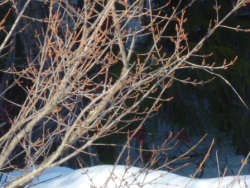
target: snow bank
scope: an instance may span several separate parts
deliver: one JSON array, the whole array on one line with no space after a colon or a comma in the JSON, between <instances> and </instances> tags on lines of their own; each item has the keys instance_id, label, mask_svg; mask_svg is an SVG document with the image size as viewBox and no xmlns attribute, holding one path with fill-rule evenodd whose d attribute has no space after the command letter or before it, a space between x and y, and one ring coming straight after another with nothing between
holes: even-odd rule
<instances>
[{"instance_id":1,"label":"snow bank","mask_svg":"<svg viewBox=\"0 0 250 188\"><path fill-rule=\"evenodd\" d=\"M115 169L112 165L100 165L102 166L97 166L75 170L67 168L61 167L56 167L46 170L27 187L38 188L119 188L162 188L176 188L180 187L197 188L224 188L228 187L233 188L243 188L250 187L250 175L237 177L231 176L226 177L222 178L200 179L192 179L187 177L181 176L165 171L157 171L142 169L135 167L118 166L117 165ZM9 174L13 179L15 176L20 175L21 171L17 172L13 172Z\"/></svg>"}]
</instances>

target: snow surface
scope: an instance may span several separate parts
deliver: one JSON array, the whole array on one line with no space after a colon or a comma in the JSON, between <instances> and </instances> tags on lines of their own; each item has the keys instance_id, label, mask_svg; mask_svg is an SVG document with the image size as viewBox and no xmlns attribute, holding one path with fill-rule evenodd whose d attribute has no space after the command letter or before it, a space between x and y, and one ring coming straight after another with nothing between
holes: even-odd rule
<instances>
[{"instance_id":1,"label":"snow surface","mask_svg":"<svg viewBox=\"0 0 250 188\"><path fill-rule=\"evenodd\" d=\"M189 165L180 169L173 173L168 172L166 168L156 171L146 169L138 168L144 166L143 162L134 163L140 154L137 149L131 148L140 148L135 138L130 144L131 146L127 153L125 151L120 161L125 161L129 153L132 164L138 167L128 167L122 163L114 168L114 165L105 165L97 166L75 170L65 167L54 167L46 170L38 177L33 180L26 188L119 188L193 188L250 188L250 164L244 164L244 168L241 170L242 161L246 159L246 156L237 155L231 143L227 140L225 135L219 134L223 138L220 144L215 144L203 167L202 173L197 175L203 179L191 179L189 174L194 174L201 161L207 152L213 138L216 138L217 133L210 133L211 138L204 140L195 150L190 153L190 157L177 161L179 163L170 165L170 168L177 169L184 164L189 163ZM149 130L143 133L145 138L145 144L147 144L149 149L153 149L161 145L166 140L166 133L175 132L165 123L160 122L153 125L158 126L156 132ZM166 157L176 156L180 156L198 142L199 138L193 135L191 140L179 140L177 145L174 141L173 145L169 144L167 148L167 155L160 156L160 159L155 167L161 166L165 161ZM0 187L4 187L8 183L12 181L20 176L33 170L33 168L15 171L8 173L0 173ZM117 150L117 157L121 151ZM240 170L240 176L237 175ZM172 150L168 148L174 148ZM247 158L249 160L249 154Z\"/></svg>"},{"instance_id":2,"label":"snow surface","mask_svg":"<svg viewBox=\"0 0 250 188\"><path fill-rule=\"evenodd\" d=\"M92 167L75 170L70 169L65 167L54 167L46 170L37 178L25 188L31 187L34 188L119 188L167 188L176 188L180 187L197 188L224 188L228 187L233 188L245 188L250 187L250 175L242 176L230 176L221 178L199 179L192 179L187 177L181 176L165 171L160 170L156 171L134 167L128 167L120 165L115 167L111 165L101 165ZM0 187L4 186L4 182L7 182L21 174L28 171L19 170L14 172L9 173L8 176L2 177ZM29 171L33 169L31 168Z\"/></svg>"}]
</instances>

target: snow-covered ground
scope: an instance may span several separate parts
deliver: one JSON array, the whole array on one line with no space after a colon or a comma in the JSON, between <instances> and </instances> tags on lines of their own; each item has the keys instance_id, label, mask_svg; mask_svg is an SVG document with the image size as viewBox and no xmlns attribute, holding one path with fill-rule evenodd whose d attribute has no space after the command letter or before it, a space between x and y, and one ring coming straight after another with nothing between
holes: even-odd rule
<instances>
[{"instance_id":1,"label":"snow-covered ground","mask_svg":"<svg viewBox=\"0 0 250 188\"><path fill-rule=\"evenodd\" d=\"M125 165L117 165L114 169L114 165L103 165L86 168L75 170L65 167L54 167L46 170L38 177L33 180L26 188L108 188L170 188L186 188L225 188L229 187L236 188L250 188L250 165L245 163L243 167L241 162L244 162L244 157L236 154L228 145L224 147L223 152L219 151L220 147L215 148L211 153L202 169L202 175L197 177L203 177L201 178L190 178L190 176L196 172L197 165L200 163L204 156L198 156L180 160L180 162L169 166L177 168L187 162L191 163L186 167L182 168L177 171L168 172L166 167L164 170L152 170L135 167L129 167ZM12 172L0 174L0 187L4 187L9 182L21 175L33 170L33 168L24 170L20 170ZM182 145L176 145L177 150L169 151L169 153L174 152L178 156L180 151L185 151L187 148ZM194 151L199 152L209 146L205 144L199 147ZM131 151L131 157L138 154ZM157 164L161 165L161 160L159 160ZM141 164L133 164L139 166Z\"/></svg>"},{"instance_id":2,"label":"snow-covered ground","mask_svg":"<svg viewBox=\"0 0 250 188\"><path fill-rule=\"evenodd\" d=\"M246 163L242 166L246 157L237 155L232 145L225 135L219 134L223 141L219 143L215 140L213 148L210 152L202 168L201 172L197 174L196 178L190 178L196 171L203 159L209 149L212 139L216 136L215 132L202 141L200 145L190 152L186 157L176 161L159 170L152 170L140 168L144 166L143 162L139 160L134 163L140 154L139 149L139 143L143 140L149 150L160 146L169 137L171 132L173 137L176 133L166 125L161 125L159 122L157 132L149 129L142 129L136 137L131 141L129 150L125 151L119 163L115 168L113 165L103 165L75 170L65 167L54 167L46 170L38 177L33 180L26 188L115 188L185 188L183 187L192 188L250 188L250 165ZM163 165L167 158L168 162L183 154L195 145L200 138L193 136L191 137L185 133L176 139L177 142L169 143L164 154L159 155L159 159L154 165L154 169ZM8 173L0 174L0 187L4 187L9 182L21 175L33 170L33 168L25 170L20 170ZM131 162L134 166L129 167L125 165L126 158L129 154ZM167 171L170 169L176 169L189 162L189 165L176 171ZM118 155L121 150L116 150Z\"/></svg>"},{"instance_id":3,"label":"snow-covered ground","mask_svg":"<svg viewBox=\"0 0 250 188\"><path fill-rule=\"evenodd\" d=\"M181 176L165 171L154 171L145 169L141 169L136 167L116 166L116 167L109 165L102 165L93 167L74 170L68 168L62 167L56 167L46 170L38 177L31 183L25 187L40 188L119 188L166 188L188 187L191 188L224 188L228 187L237 188L245 188L250 187L250 175L244 176L231 176L219 178L203 179L192 179L187 177ZM3 180L7 181L19 175L23 171L17 171L8 174L8 177L5 176L1 178L2 182L1 186L5 186Z\"/></svg>"}]
</instances>

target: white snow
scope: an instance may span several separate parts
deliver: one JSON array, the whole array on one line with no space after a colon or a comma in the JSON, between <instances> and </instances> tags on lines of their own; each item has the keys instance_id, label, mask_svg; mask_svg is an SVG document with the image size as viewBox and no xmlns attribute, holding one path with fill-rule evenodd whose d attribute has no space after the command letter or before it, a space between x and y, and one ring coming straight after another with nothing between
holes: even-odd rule
<instances>
[{"instance_id":1,"label":"white snow","mask_svg":"<svg viewBox=\"0 0 250 188\"><path fill-rule=\"evenodd\" d=\"M156 171L134 167L128 167L120 165L115 167L111 165L101 165L92 167L75 170L70 169L65 167L55 167L45 170L42 174L26 187L39 188L119 188L163 188L176 188L180 187L195 188L224 188L228 187L233 188L243 188L250 187L250 175L236 176L230 176L221 178L199 179L192 179L187 177L181 176L165 171L160 170ZM20 170L8 174L9 179L8 181L16 177L25 171ZM3 180L7 178L2 177L0 186L4 186Z\"/></svg>"},{"instance_id":2,"label":"white snow","mask_svg":"<svg viewBox=\"0 0 250 188\"><path fill-rule=\"evenodd\" d=\"M210 144L209 138L201 143L194 151L199 154L200 157L192 157L180 160L181 164L174 166L174 163L171 167L175 169L184 164L189 163L187 167L179 169L179 170L173 173L167 171L159 170L155 171L136 167L129 167L125 165L118 165L115 167L112 165L106 165L96 166L75 170L69 168L57 166L46 170L38 177L33 180L26 188L119 188L191 188L250 188L250 164L244 164L244 168L241 170L242 160L247 159L243 156L237 155L226 139L223 141L220 146L215 146L203 167L202 179L193 179L188 176L195 173L197 167L200 163ZM167 156L179 156L197 142L196 138L192 137L190 143L175 145L175 150L167 150L168 155L160 156L164 159L162 162L160 159L158 166L161 166ZM7 183L12 181L19 176L33 170L33 168L28 168L30 169L14 171L9 173L0 173L0 187L4 187ZM170 130L161 125L159 128L158 135L151 138L147 135L154 135L152 134L147 134L145 140L150 143L154 143L155 146L160 146L166 137L164 134ZM135 161L139 154L137 150L130 150L129 152L131 161ZM139 148L134 139L131 144L135 148ZM127 156L126 151L121 161L126 161L125 158ZM227 168L226 174L223 178L223 173ZM140 163L132 163L140 167ZM240 170L240 174L238 177L237 175ZM249 154L247 157L249 161Z\"/></svg>"}]
</instances>

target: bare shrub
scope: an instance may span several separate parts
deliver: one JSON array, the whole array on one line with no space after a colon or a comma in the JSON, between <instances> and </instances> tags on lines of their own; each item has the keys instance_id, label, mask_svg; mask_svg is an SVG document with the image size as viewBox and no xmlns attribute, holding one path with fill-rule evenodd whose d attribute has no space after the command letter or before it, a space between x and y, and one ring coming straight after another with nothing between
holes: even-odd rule
<instances>
[{"instance_id":1,"label":"bare shrub","mask_svg":"<svg viewBox=\"0 0 250 188\"><path fill-rule=\"evenodd\" d=\"M112 0L108 1L84 1L83 6L78 8L66 1L1 1L1 7L11 3L11 8L16 17L10 29L5 28L6 18L10 16L8 11L0 23L0 30L5 36L0 47L1 59L9 56L15 47L13 38L18 32L23 40L26 62L20 65L13 60L15 64L8 64L0 71L5 75L11 75L13 80L1 88L1 100L19 108L18 113L15 117L8 116L8 129L1 135L0 142L1 153L0 158L0 169L14 169L12 162L21 155L25 156L24 167L34 166L34 170L9 183L6 187L15 187L25 185L47 168L59 165L82 152L86 153L88 148L98 139L118 133L125 129L133 122L138 122L138 126L133 134L129 136L128 141L142 127L146 119L158 111L162 102L171 100L171 98L163 98L163 93L172 86L173 81L177 81L187 84L197 85L206 83L211 80L194 80L175 77L178 71L188 69L198 69L220 78L234 90L241 102L245 104L236 91L217 71L226 69L235 63L237 58L217 64L206 62L210 55L199 53L205 42L218 28L222 27L225 20L245 4L247 0L238 0L233 9L223 17L218 16L220 7L216 2L214 7L217 17L211 20L206 34L193 46L189 45L188 36L185 30L185 23L189 21L186 17L186 11L196 1L191 1L185 6L180 8L181 1L174 7L169 0L164 6L156 7L149 0L142 6L142 1L137 0L133 2ZM15 86L20 88L26 93L25 100L20 104L5 97L6 91ZM162 41L167 41L174 47L170 55L161 45ZM142 51L138 45L147 35L149 42L145 43ZM146 100L152 101L148 107L144 108L140 106ZM175 34L169 34L168 28L173 28ZM242 30L238 27L234 28L228 26L228 29ZM135 28L134 23L139 24ZM76 145L76 141L81 143Z\"/></svg>"}]
</instances>

